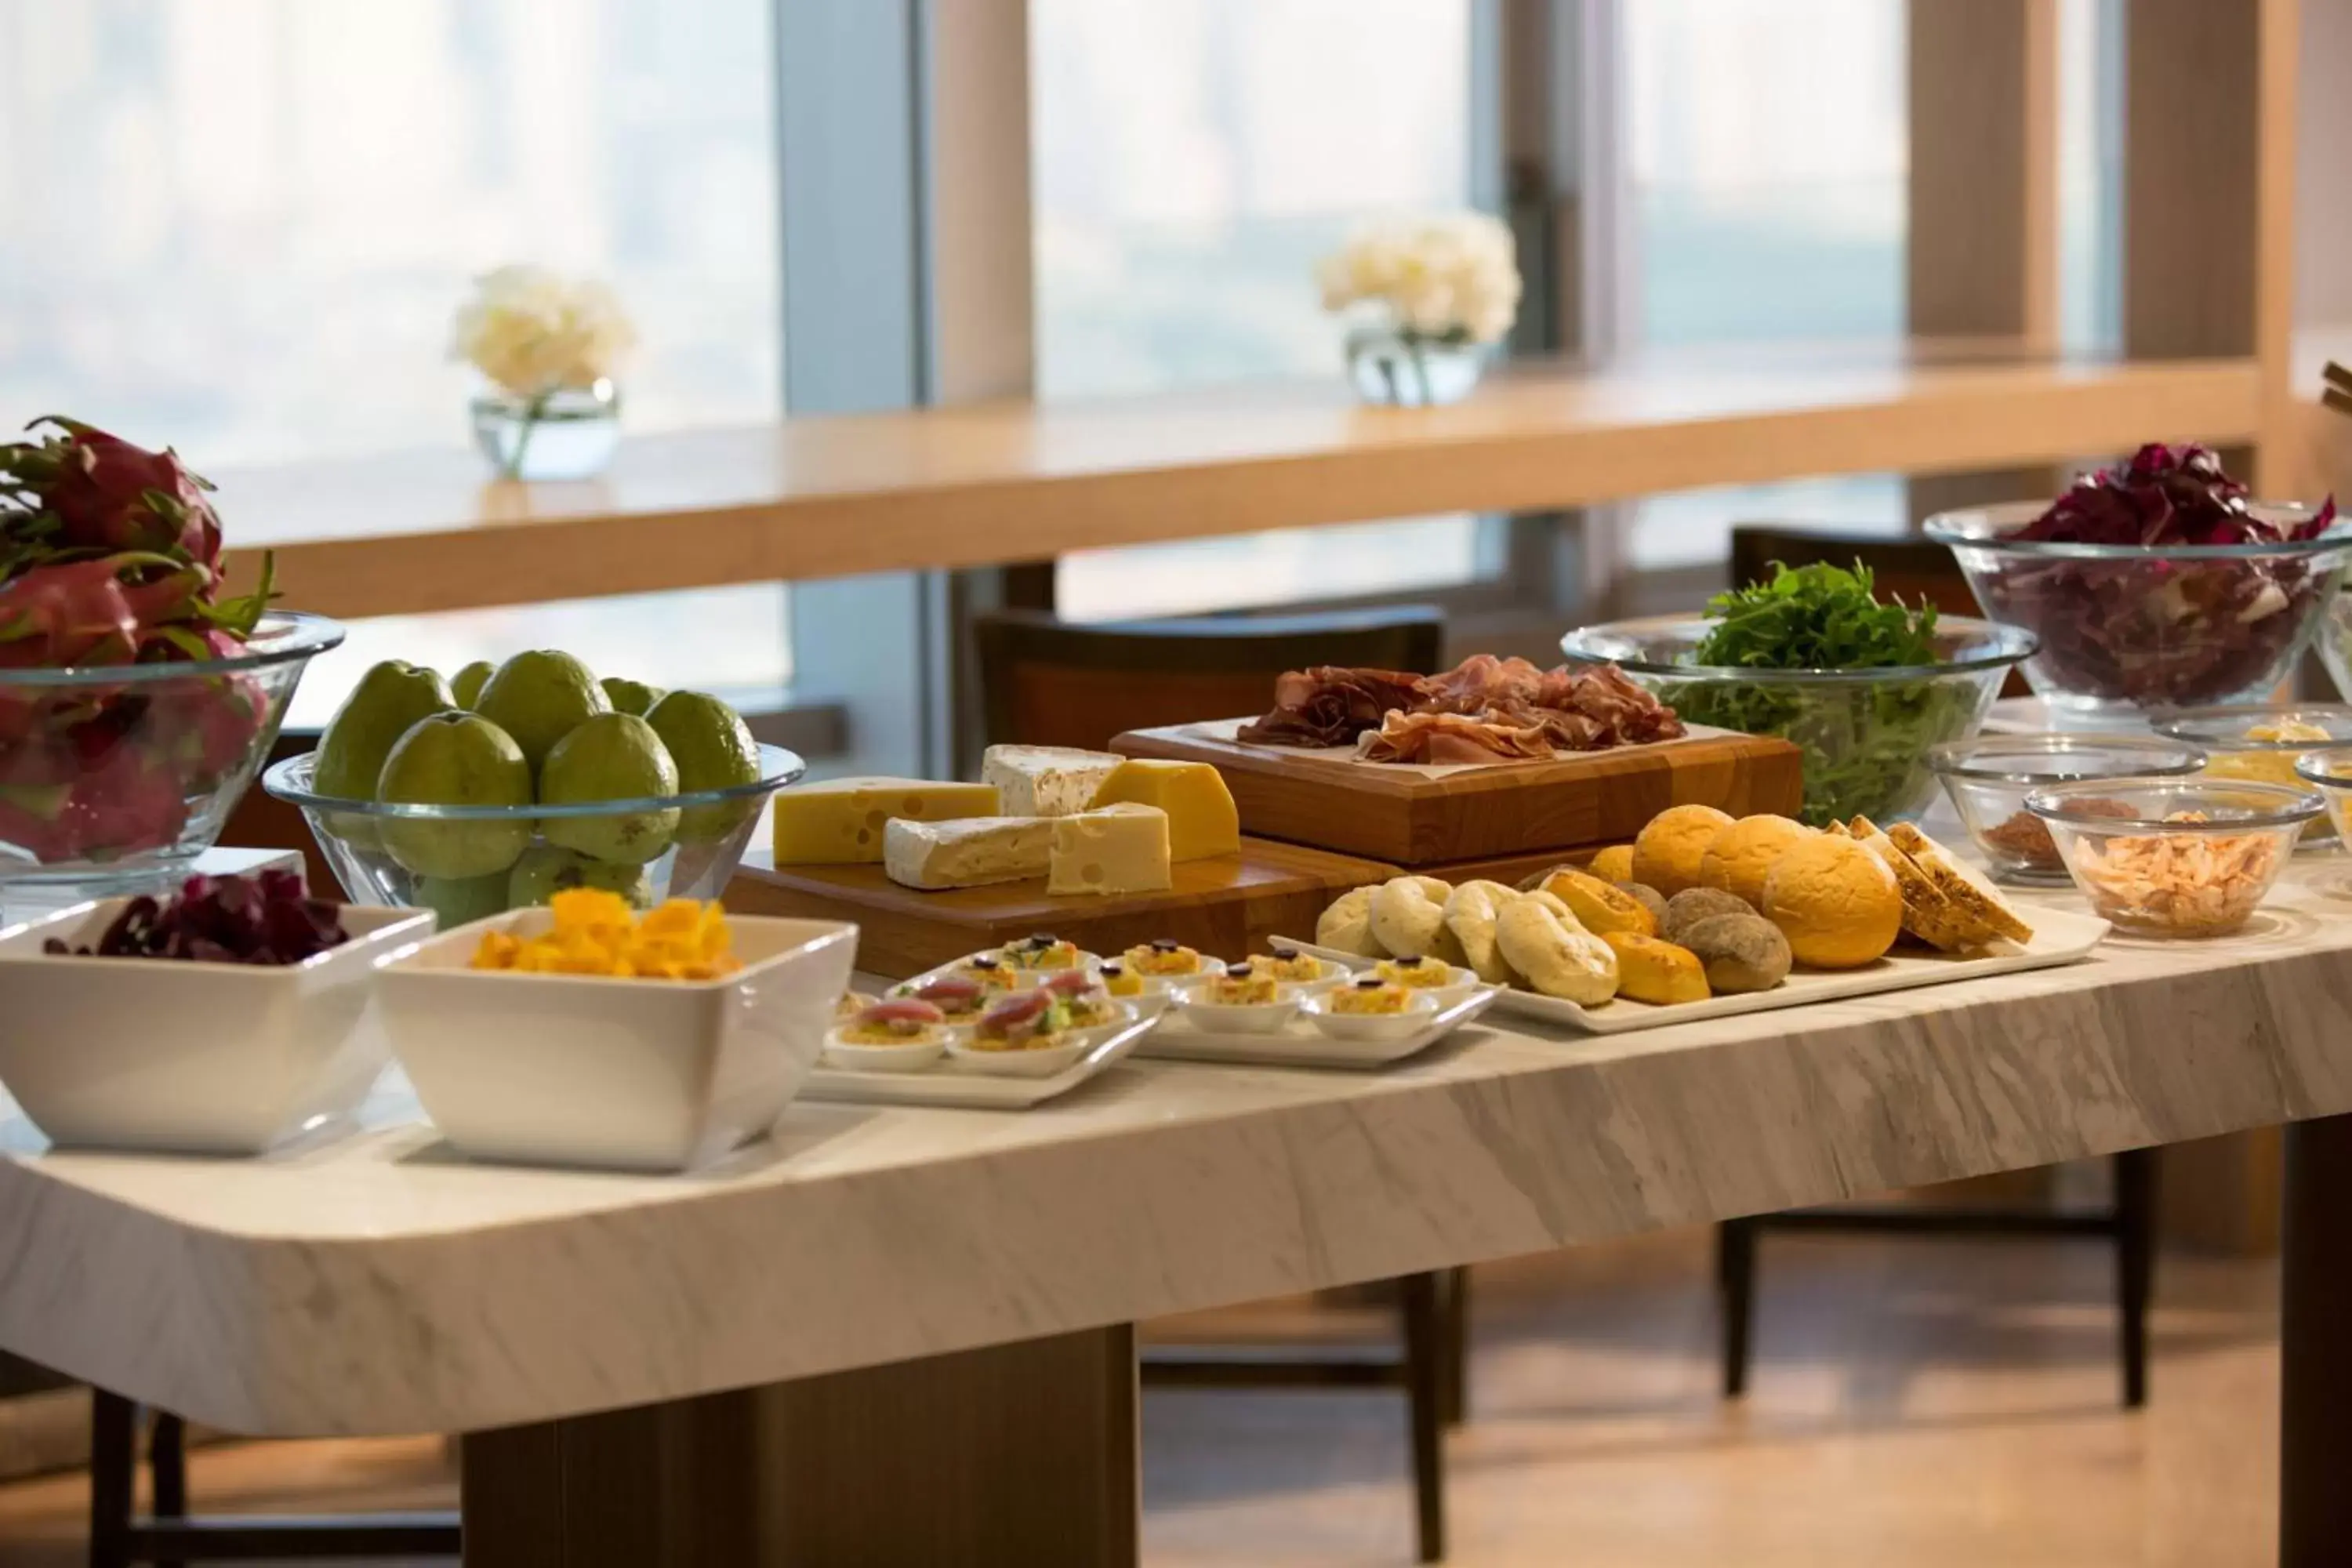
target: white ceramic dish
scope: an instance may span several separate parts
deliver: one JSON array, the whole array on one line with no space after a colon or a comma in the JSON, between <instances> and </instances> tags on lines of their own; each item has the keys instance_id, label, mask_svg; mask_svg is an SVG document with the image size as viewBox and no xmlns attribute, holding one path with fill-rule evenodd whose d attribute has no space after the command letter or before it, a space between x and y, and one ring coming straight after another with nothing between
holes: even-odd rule
<instances>
[{"instance_id":1,"label":"white ceramic dish","mask_svg":"<svg viewBox=\"0 0 2352 1568\"><path fill-rule=\"evenodd\" d=\"M905 1072L920 1070L938 1061L948 1047L952 1032L942 1025L919 1039L900 1044L877 1046L845 1040L841 1027L827 1030L821 1059L825 1065L846 1071Z\"/></svg>"},{"instance_id":2,"label":"white ceramic dish","mask_svg":"<svg viewBox=\"0 0 2352 1568\"><path fill-rule=\"evenodd\" d=\"M1436 995L1427 991L1408 994L1405 1011L1393 1014L1366 1014L1337 1011L1331 1005L1339 991L1333 986L1301 998L1300 1012L1311 1026L1336 1039L1361 1042L1387 1042L1407 1037L1427 1027L1429 1021L1441 1011Z\"/></svg>"},{"instance_id":3,"label":"white ceramic dish","mask_svg":"<svg viewBox=\"0 0 2352 1568\"><path fill-rule=\"evenodd\" d=\"M1502 1010L1595 1034L1624 1033L1696 1020L1771 1010L2070 963L2086 958L2109 931L2109 922L2086 913L2038 906L2025 912L2036 933L2030 943L1975 957L1927 953L1904 949L1863 969L1836 972L1794 971L1782 984L1769 991L1719 995L1702 1002L1656 1005L1620 999L1594 1007L1515 989L1499 990L1497 1005ZM1370 967L1370 961L1302 943L1303 949Z\"/></svg>"},{"instance_id":4,"label":"white ceramic dish","mask_svg":"<svg viewBox=\"0 0 2352 1568\"><path fill-rule=\"evenodd\" d=\"M379 975L379 996L393 1046L429 1116L459 1152L487 1160L645 1170L678 1170L711 1161L768 1130L815 1065L854 964L857 928L843 922L730 915L729 925L741 970L716 981L690 982L475 971L467 966L483 933L497 929L534 936L552 921L545 908L511 911L461 927L394 958Z\"/></svg>"},{"instance_id":5,"label":"white ceramic dish","mask_svg":"<svg viewBox=\"0 0 2352 1568\"><path fill-rule=\"evenodd\" d=\"M1143 1056L1251 1066L1369 1069L1402 1060L1430 1047L1494 1007L1500 994L1496 988L1486 987L1421 1018L1413 1033L1382 1038L1340 1038L1322 1031L1303 1013L1270 1035L1201 1031L1181 1016L1173 1016L1148 1037L1139 1051Z\"/></svg>"},{"instance_id":6,"label":"white ceramic dish","mask_svg":"<svg viewBox=\"0 0 2352 1568\"><path fill-rule=\"evenodd\" d=\"M348 1115L367 1094L389 1058L384 1034L369 1008L374 964L434 930L430 910L347 905L340 917L352 940L295 966L269 966L45 954L47 939L93 947L128 900L118 898L79 904L0 933L0 1078L32 1122L57 1144L250 1156Z\"/></svg>"},{"instance_id":7,"label":"white ceramic dish","mask_svg":"<svg viewBox=\"0 0 2352 1568\"><path fill-rule=\"evenodd\" d=\"M1274 1003L1240 1005L1220 1004L1206 999L1197 985L1178 989L1173 994L1173 1013L1202 1032L1240 1034L1268 1034L1282 1028L1297 1016L1299 999L1293 994L1284 994Z\"/></svg>"},{"instance_id":8,"label":"white ceramic dish","mask_svg":"<svg viewBox=\"0 0 2352 1568\"><path fill-rule=\"evenodd\" d=\"M926 1070L899 1074L850 1073L820 1067L803 1086L802 1100L992 1110L1026 1110L1076 1089L1130 1053L1155 1026L1153 1022L1139 1019L1087 1046L1075 1060L1050 1077L1009 1076L975 1069L954 1054Z\"/></svg>"},{"instance_id":9,"label":"white ceramic dish","mask_svg":"<svg viewBox=\"0 0 2352 1568\"><path fill-rule=\"evenodd\" d=\"M984 1050L972 1044L968 1037L951 1039L947 1047L949 1058L969 1072L989 1076L1048 1079L1070 1068L1102 1037L1096 1030L1068 1030L1066 1043L1051 1047L1016 1050ZM1118 1028L1109 1026L1109 1034L1115 1036Z\"/></svg>"}]
</instances>

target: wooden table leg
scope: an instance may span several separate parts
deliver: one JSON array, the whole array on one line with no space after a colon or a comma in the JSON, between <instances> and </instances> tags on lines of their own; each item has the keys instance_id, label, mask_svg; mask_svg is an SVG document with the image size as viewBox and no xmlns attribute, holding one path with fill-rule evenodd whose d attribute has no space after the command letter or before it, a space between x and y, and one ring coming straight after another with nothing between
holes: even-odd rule
<instances>
[{"instance_id":1,"label":"wooden table leg","mask_svg":"<svg viewBox=\"0 0 2352 1568\"><path fill-rule=\"evenodd\" d=\"M1034 1568L1129 1568L1139 1558L1138 1406L1132 1329L1124 1325L760 1388L468 1436L463 1446L462 1500L467 1568L759 1568L839 1563L1010 1562Z\"/></svg>"},{"instance_id":2,"label":"wooden table leg","mask_svg":"<svg viewBox=\"0 0 2352 1568\"><path fill-rule=\"evenodd\" d=\"M2352 1313L2352 1114L2292 1124L2286 1129L2282 1270L2282 1403L2279 1563L2282 1568L2321 1568L2352 1561L2352 1338L2347 1331L2347 1313Z\"/></svg>"}]
</instances>

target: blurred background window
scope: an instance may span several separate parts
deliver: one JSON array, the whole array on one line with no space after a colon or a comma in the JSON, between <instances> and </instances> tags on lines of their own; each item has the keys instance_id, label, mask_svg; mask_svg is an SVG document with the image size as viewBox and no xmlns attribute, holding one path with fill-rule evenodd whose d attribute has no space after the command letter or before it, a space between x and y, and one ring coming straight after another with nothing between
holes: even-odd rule
<instances>
[{"instance_id":1,"label":"blurred background window","mask_svg":"<svg viewBox=\"0 0 2352 1568\"><path fill-rule=\"evenodd\" d=\"M1368 217L1471 204L1470 0L1030 0L1037 387L1043 399L1087 398L1277 377L1339 381L1342 331L1319 308L1313 265ZM1482 574L1476 520L1458 514L1068 555L1059 563L1056 605L1066 617L1090 619L1239 607L1461 584Z\"/></svg>"},{"instance_id":2,"label":"blurred background window","mask_svg":"<svg viewBox=\"0 0 2352 1568\"><path fill-rule=\"evenodd\" d=\"M477 272L521 260L607 279L634 317L645 346L623 383L631 432L765 420L781 413L781 281L767 0L699 0L688 26L664 0L0 0L0 408L75 414L148 445L173 444L203 468L467 444L468 372L446 360L449 317ZM320 722L370 659L395 654L442 667L540 645L570 646L601 668L654 680L774 689L791 675L783 590L765 586L365 623L303 682L295 721Z\"/></svg>"}]
</instances>

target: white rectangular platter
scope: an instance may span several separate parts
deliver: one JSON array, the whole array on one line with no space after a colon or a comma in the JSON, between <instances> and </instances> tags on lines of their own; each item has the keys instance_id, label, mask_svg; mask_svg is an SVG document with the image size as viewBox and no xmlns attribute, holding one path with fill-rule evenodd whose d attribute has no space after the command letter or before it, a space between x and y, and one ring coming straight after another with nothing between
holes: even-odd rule
<instances>
[{"instance_id":1,"label":"white rectangular platter","mask_svg":"<svg viewBox=\"0 0 2352 1568\"><path fill-rule=\"evenodd\" d=\"M1159 1020L1154 1015L1139 1017L1100 1041L1072 1065L1049 1078L1028 1078L986 1073L946 1057L934 1066L914 1072L858 1072L817 1066L803 1083L798 1098L808 1100L993 1110L1026 1110L1078 1088L1134 1050Z\"/></svg>"},{"instance_id":2,"label":"white rectangular platter","mask_svg":"<svg viewBox=\"0 0 2352 1568\"><path fill-rule=\"evenodd\" d=\"M1494 1006L1504 994L1499 987L1484 987L1436 1013L1426 1026L1400 1039L1385 1041L1344 1040L1326 1036L1304 1016L1295 1016L1279 1030L1258 1034L1202 1030L1180 1010L1170 1013L1146 1038L1138 1053L1144 1056L1255 1066L1366 1069L1386 1066L1426 1049Z\"/></svg>"},{"instance_id":3,"label":"white rectangular platter","mask_svg":"<svg viewBox=\"0 0 2352 1568\"><path fill-rule=\"evenodd\" d=\"M1617 999L1594 1008L1513 988L1499 992L1496 1011L1539 1019L1591 1034L1618 1034L1688 1022L1777 1009L2071 963L2086 958L2109 931L2109 922L2088 914L2038 907L2030 912L2036 932L2029 944L1973 958L1902 951L1862 969L1836 972L1796 971L1780 985L1769 991L1715 996L1707 1001L1660 1005ZM1294 943L1301 950L1361 968L1372 960L1302 942Z\"/></svg>"}]
</instances>

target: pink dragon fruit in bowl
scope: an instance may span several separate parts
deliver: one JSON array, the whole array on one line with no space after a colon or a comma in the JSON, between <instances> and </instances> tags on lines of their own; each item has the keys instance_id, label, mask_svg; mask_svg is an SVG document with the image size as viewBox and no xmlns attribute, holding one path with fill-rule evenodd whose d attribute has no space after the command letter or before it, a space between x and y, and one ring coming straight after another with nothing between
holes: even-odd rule
<instances>
[{"instance_id":1,"label":"pink dragon fruit in bowl","mask_svg":"<svg viewBox=\"0 0 2352 1568\"><path fill-rule=\"evenodd\" d=\"M308 660L341 642L341 627L320 617L273 611L267 563L257 592L234 597L224 595L221 527L204 482L169 451L151 452L76 421L48 418L32 426L40 438L0 446L0 880L79 884L98 891L154 878L210 847L265 757Z\"/></svg>"}]
</instances>

